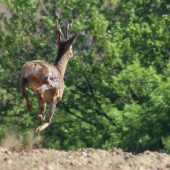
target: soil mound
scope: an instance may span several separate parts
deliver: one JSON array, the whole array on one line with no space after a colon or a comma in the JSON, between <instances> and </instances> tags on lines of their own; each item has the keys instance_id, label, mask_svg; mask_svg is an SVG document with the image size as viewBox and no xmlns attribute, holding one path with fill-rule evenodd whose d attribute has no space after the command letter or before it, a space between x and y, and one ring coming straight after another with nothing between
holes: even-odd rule
<instances>
[{"instance_id":1,"label":"soil mound","mask_svg":"<svg viewBox=\"0 0 170 170\"><path fill-rule=\"evenodd\" d=\"M116 170L145 170L149 169L149 170L153 169L166 170L170 169L170 155L164 153L160 153L156 152L146 151L140 154L134 155L130 153L124 152L120 149L114 149L110 151L103 150L99 149L88 148L84 149L79 149L75 151L63 151L51 149L35 149L27 153L23 151L18 152L14 151L10 151L10 150L6 148L0 147L0 169L3 170L30 170L34 170L38 169L45 170L52 170L54 169L59 170L63 170L67 169L72 170Z\"/></svg>"}]
</instances>

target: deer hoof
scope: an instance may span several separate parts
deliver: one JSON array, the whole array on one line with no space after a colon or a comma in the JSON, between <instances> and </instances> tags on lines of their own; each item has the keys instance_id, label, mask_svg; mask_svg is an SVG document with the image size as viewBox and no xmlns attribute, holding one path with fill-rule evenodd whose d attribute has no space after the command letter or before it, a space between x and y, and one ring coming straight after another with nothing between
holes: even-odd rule
<instances>
[{"instance_id":1,"label":"deer hoof","mask_svg":"<svg viewBox=\"0 0 170 170\"><path fill-rule=\"evenodd\" d=\"M38 119L39 121L43 121L45 118L46 117L45 114L38 114Z\"/></svg>"},{"instance_id":2,"label":"deer hoof","mask_svg":"<svg viewBox=\"0 0 170 170\"><path fill-rule=\"evenodd\" d=\"M37 127L36 132L37 133L42 131L48 127L49 125L49 123L47 122L42 125Z\"/></svg>"},{"instance_id":3,"label":"deer hoof","mask_svg":"<svg viewBox=\"0 0 170 170\"><path fill-rule=\"evenodd\" d=\"M38 133L43 130L45 129L41 126L38 126L36 130L36 133Z\"/></svg>"}]
</instances>

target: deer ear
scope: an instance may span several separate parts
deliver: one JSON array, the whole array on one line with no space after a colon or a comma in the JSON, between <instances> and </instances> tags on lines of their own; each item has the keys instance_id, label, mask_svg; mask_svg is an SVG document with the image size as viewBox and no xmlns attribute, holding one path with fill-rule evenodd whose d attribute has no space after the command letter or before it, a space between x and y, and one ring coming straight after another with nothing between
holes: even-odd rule
<instances>
[{"instance_id":1,"label":"deer ear","mask_svg":"<svg viewBox=\"0 0 170 170\"><path fill-rule=\"evenodd\" d=\"M69 45L73 44L76 38L79 34L78 32L77 34L73 36L68 40L66 41L70 44Z\"/></svg>"}]
</instances>

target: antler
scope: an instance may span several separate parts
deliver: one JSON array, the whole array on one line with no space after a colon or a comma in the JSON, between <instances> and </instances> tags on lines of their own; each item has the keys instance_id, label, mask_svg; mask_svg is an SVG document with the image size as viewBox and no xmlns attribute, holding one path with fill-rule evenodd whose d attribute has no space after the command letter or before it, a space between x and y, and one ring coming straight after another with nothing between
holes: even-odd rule
<instances>
[{"instance_id":1,"label":"antler","mask_svg":"<svg viewBox=\"0 0 170 170\"><path fill-rule=\"evenodd\" d=\"M68 35L69 27L68 20L66 18L66 39L68 39Z\"/></svg>"},{"instance_id":2,"label":"antler","mask_svg":"<svg viewBox=\"0 0 170 170\"><path fill-rule=\"evenodd\" d=\"M56 36L57 44L59 44L62 38L63 40L64 38L63 33L62 33L60 25L58 23L58 19L57 21L57 25Z\"/></svg>"},{"instance_id":3,"label":"antler","mask_svg":"<svg viewBox=\"0 0 170 170\"><path fill-rule=\"evenodd\" d=\"M60 25L58 23L58 19L57 21L57 29L59 32L62 38L64 38L63 33L62 33Z\"/></svg>"}]
</instances>

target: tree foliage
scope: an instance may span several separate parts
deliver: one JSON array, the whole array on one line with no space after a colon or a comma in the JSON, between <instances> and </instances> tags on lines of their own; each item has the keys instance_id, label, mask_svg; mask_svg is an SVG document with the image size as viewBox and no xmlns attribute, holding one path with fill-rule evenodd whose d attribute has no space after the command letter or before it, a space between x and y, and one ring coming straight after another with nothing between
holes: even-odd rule
<instances>
[{"instance_id":1,"label":"tree foliage","mask_svg":"<svg viewBox=\"0 0 170 170\"><path fill-rule=\"evenodd\" d=\"M50 147L58 149L74 149L82 147L89 147L109 149L113 147L120 147L128 151L132 151L138 153L147 149L170 152L170 137L169 133L170 129L170 90L169 85L170 65L169 61L170 53L170 48L169 43L170 37L169 32L170 14L169 1L165 0L148 1L144 0L140 1L134 0L119 1L111 0L86 1L74 0L67 1L63 0L44 1L32 0L28 1L16 0L9 1L5 0L2 2L7 5L11 13L10 18L1 13L0 46L0 103L1 101L0 110L0 138L4 136L8 129L17 129L22 136L30 129L35 128L40 124L37 120L38 106L36 97L32 90L28 87L27 92L33 104L33 110L31 114L27 114L26 104L20 92L20 71L23 64L28 61L35 59L42 59L54 64L56 56L57 50L55 46L55 34L56 20L58 19L63 30L66 19L67 18L70 24L71 30L70 34L80 33L73 47L75 56L73 60L69 62L65 76L65 91L63 99L57 106L52 122L51 126L41 133L45 138L44 147Z\"/></svg>"}]
</instances>

